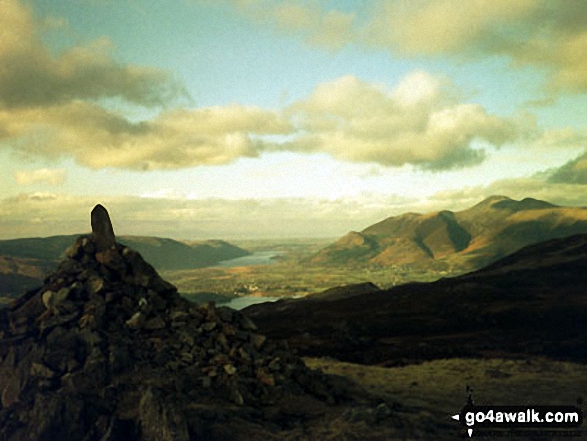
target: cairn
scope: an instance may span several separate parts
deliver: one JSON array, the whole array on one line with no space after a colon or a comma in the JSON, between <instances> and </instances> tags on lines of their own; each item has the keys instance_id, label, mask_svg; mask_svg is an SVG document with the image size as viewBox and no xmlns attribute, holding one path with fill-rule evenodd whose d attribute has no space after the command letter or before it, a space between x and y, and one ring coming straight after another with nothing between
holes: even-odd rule
<instances>
[{"instance_id":1,"label":"cairn","mask_svg":"<svg viewBox=\"0 0 587 441\"><path fill-rule=\"evenodd\" d=\"M174 286L167 282L135 251L116 242L107 209L98 204L91 213L92 234L77 238L56 271L46 278L42 287L28 292L0 312L0 439L7 440L75 440L187 440L209 435L205 423L215 416L203 415L206 403L232 408L264 408L291 396L311 395L315 399L333 401L337 396L323 376L307 369L302 360L290 351L286 344L269 341L259 332L252 321L237 311L212 304L197 305L181 297Z\"/></svg>"}]
</instances>

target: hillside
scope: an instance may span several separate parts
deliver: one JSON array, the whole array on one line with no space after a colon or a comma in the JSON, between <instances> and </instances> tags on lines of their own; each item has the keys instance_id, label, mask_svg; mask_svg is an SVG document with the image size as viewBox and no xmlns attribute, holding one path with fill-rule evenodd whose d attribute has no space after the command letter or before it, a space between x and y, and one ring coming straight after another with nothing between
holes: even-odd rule
<instances>
[{"instance_id":1,"label":"hillside","mask_svg":"<svg viewBox=\"0 0 587 441\"><path fill-rule=\"evenodd\" d=\"M484 357L514 355L525 357L531 354L587 362L587 302L585 296L587 281L587 235L576 235L529 246L481 270L458 277L438 280L432 283L410 283L387 290L376 290L371 286L349 287L347 296L341 287L335 296L326 295L250 306L242 311L257 323L261 331L273 338L285 338L305 355L329 356L348 361L394 365L433 359L466 356Z\"/></svg>"},{"instance_id":2,"label":"hillside","mask_svg":"<svg viewBox=\"0 0 587 441\"><path fill-rule=\"evenodd\" d=\"M23 258L7 256L0 256L0 295L13 294L17 294L38 286L40 282L48 271L52 269L54 265L50 261L46 261L38 259Z\"/></svg>"},{"instance_id":3,"label":"hillside","mask_svg":"<svg viewBox=\"0 0 587 441\"><path fill-rule=\"evenodd\" d=\"M157 238L151 237L127 236L121 236L120 243L128 246L137 250L158 270L178 270L209 266L224 260L231 259L248 255L248 251L221 240L211 240L198 242L194 242L187 244L170 239Z\"/></svg>"},{"instance_id":4,"label":"hillside","mask_svg":"<svg viewBox=\"0 0 587 441\"><path fill-rule=\"evenodd\" d=\"M312 263L326 264L371 263L385 266L409 264L425 268L445 268L449 270L468 271L477 269L532 243L587 232L587 208L557 206L544 201L528 198L519 201L503 196L493 196L468 209L459 212L443 211L425 214L409 213L388 218L359 232L351 232L312 257Z\"/></svg>"},{"instance_id":5,"label":"hillside","mask_svg":"<svg viewBox=\"0 0 587 441\"><path fill-rule=\"evenodd\" d=\"M67 248L73 243L77 235L65 235L43 238L25 238L0 241L0 294L12 296L16 295L39 284L47 272L55 267L57 261L63 257ZM249 255L248 251L223 241L215 240L192 242L188 244L171 239L141 236L120 236L120 243L137 250L150 261L157 270L180 270L205 267L212 265L220 261Z\"/></svg>"}]
</instances>

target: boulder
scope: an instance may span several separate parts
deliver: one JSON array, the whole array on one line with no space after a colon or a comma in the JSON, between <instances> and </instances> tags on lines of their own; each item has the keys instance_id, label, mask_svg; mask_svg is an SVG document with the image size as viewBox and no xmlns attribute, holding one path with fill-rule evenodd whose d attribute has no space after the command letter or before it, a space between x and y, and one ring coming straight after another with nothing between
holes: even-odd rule
<instances>
[{"instance_id":1,"label":"boulder","mask_svg":"<svg viewBox=\"0 0 587 441\"><path fill-rule=\"evenodd\" d=\"M103 252L115 247L115 237L113 227L108 212L102 205L98 204L94 208L91 213L91 220L92 234L97 252Z\"/></svg>"}]
</instances>

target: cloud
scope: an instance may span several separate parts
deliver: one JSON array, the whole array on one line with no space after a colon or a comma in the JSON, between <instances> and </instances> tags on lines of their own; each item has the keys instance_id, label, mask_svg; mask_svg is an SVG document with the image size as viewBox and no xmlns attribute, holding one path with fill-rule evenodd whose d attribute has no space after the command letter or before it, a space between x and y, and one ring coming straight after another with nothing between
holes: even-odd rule
<instances>
[{"instance_id":1,"label":"cloud","mask_svg":"<svg viewBox=\"0 0 587 441\"><path fill-rule=\"evenodd\" d=\"M0 148L12 149L23 159L50 158L74 158L77 163L95 169L110 167L135 170L176 169L204 165L226 164L242 157L255 157L267 151L325 152L342 161L374 163L385 166L413 165L426 170L444 170L475 165L483 161L489 148L515 142L527 134L530 124L522 118L501 117L491 114L479 104L468 103L449 81L419 71L409 74L392 89L348 76L318 85L312 94L282 111L239 105L185 109L167 107L156 116L145 121L133 122L118 113L95 104L101 98L118 97L135 104L150 106L168 103L183 94L183 89L165 72L152 68L118 64L111 56L112 44L104 37L84 46L75 46L55 57L43 44L37 32L52 21L54 27L67 26L56 18L36 20L29 8L14 0L0 1L0 66L10 66L0 70ZM277 23L280 28L307 33L309 39L333 48L346 39L358 38L351 29L356 25L356 16L338 11L323 11L317 2L274 2L270 0L227 0L245 13ZM498 18L515 10L522 15L526 10L525 0L501 9L486 5L477 12L478 27L489 26L484 14ZM433 1L421 3L431 7Z\"/></svg>"},{"instance_id":2,"label":"cloud","mask_svg":"<svg viewBox=\"0 0 587 441\"><path fill-rule=\"evenodd\" d=\"M472 59L489 56L504 56L511 60L513 66L534 66L547 72L546 90L550 93L574 92L587 92L587 28L587 2L580 0L553 1L549 0L477 0L473 1L451 0L378 0L360 3L355 11L349 12L321 7L318 2L270 0L225 0L237 11L254 20L289 34L302 35L309 44L335 49L351 44L386 50L409 57L451 55L461 59Z\"/></svg>"},{"instance_id":3,"label":"cloud","mask_svg":"<svg viewBox=\"0 0 587 441\"><path fill-rule=\"evenodd\" d=\"M436 78L424 72L417 71L406 76L392 91L380 85L368 83L349 75L330 82L318 85L308 98L295 103L289 108L289 112L302 135L286 146L294 151L324 151L342 160L356 162L370 162L388 166L398 166L412 164L424 169L439 170L471 166L484 160L485 150L473 146L475 141L496 147L523 137L527 127L520 121L510 118L503 118L488 113L481 105L458 102L458 91L445 80Z\"/></svg>"},{"instance_id":4,"label":"cloud","mask_svg":"<svg viewBox=\"0 0 587 441\"><path fill-rule=\"evenodd\" d=\"M548 178L548 183L561 183L572 184L587 185L587 150L586 152L557 169L553 170Z\"/></svg>"},{"instance_id":5,"label":"cloud","mask_svg":"<svg viewBox=\"0 0 587 441\"><path fill-rule=\"evenodd\" d=\"M585 180L556 181L550 178L556 170L548 170L533 176L499 180L490 184L444 191L421 198L392 194L362 194L358 197L333 199L300 198L246 199L237 200L215 199L191 199L166 189L141 196L79 196L48 192L24 193L16 196L0 199L0 239L19 237L82 233L90 231L89 214L94 204L101 203L108 208L117 234L151 235L184 239L225 238L324 237L338 237L352 230L358 231L387 217L409 212L423 213L447 209L456 211L467 208L492 195L505 195L518 200L531 197L566 206L587 206L587 194L584 190ZM577 170L586 169L587 153L563 166L559 170L570 168Z\"/></svg>"},{"instance_id":6,"label":"cloud","mask_svg":"<svg viewBox=\"0 0 587 441\"><path fill-rule=\"evenodd\" d=\"M221 238L226 239L292 237L339 237L351 230L358 231L386 218L408 212L424 213L447 209L456 211L467 208L492 195L501 194L518 200L531 197L561 205L576 206L587 206L587 195L582 184L550 183L540 176L500 180L487 185L440 192L425 198L411 198L400 195L364 194L359 197L335 199L293 198L229 200L223 199L187 199L164 191L144 197L128 196L78 196L55 193L26 193L0 200L0 239L20 237L83 233L90 231L89 213L95 204L100 203L107 207L112 219L116 234L150 235L183 239Z\"/></svg>"},{"instance_id":7,"label":"cloud","mask_svg":"<svg viewBox=\"0 0 587 441\"><path fill-rule=\"evenodd\" d=\"M542 0L492 0L469 2L454 0L418 0L409 2L381 2L376 18L370 23L365 44L390 48L394 51L411 56L449 54L470 58L492 55L508 56L514 66L533 66L544 70L547 74L547 89L550 93L587 91L587 61L583 55L587 52L587 3L581 0L556 1Z\"/></svg>"},{"instance_id":8,"label":"cloud","mask_svg":"<svg viewBox=\"0 0 587 441\"><path fill-rule=\"evenodd\" d=\"M421 54L428 55L455 53L459 54L491 49L487 45L495 46L494 39L499 37L499 28L515 25L533 11L537 2L533 0L521 0L514 2L506 0L482 0L471 2L464 2L457 0L414 0L412 1L382 1L376 2L371 20L365 28L364 42L371 45L390 48L397 52L412 56Z\"/></svg>"},{"instance_id":9,"label":"cloud","mask_svg":"<svg viewBox=\"0 0 587 441\"><path fill-rule=\"evenodd\" d=\"M56 17L35 18L29 7L16 0L0 0L0 140L0 147L14 151L22 160L74 158L77 163L95 169L109 167L138 170L185 168L206 164L225 164L242 157L256 157L266 144L259 136L284 134L291 132L291 124L277 112L249 106L233 105L192 109L171 108L171 104L187 94L182 86L167 72L152 68L117 63L112 56L113 45L105 36L83 46L71 47L59 55L53 55L39 37L39 31L66 27L67 23ZM158 115L146 121L133 122L116 112L98 105L99 99L119 98L132 104L147 106L166 105ZM17 174L21 182L28 182L32 176Z\"/></svg>"},{"instance_id":10,"label":"cloud","mask_svg":"<svg viewBox=\"0 0 587 441\"><path fill-rule=\"evenodd\" d=\"M546 69L549 73L548 88L553 92L567 91L574 92L583 92L587 90L587 62L582 54L587 53L587 3L581 0L572 0L555 2L548 0L486 0L471 2L464 2L456 0L418 0L407 2L381 2L375 19L370 22L367 43L388 47L408 55L421 55L452 54L469 57L492 55L506 55L517 66L533 66Z\"/></svg>"},{"instance_id":11,"label":"cloud","mask_svg":"<svg viewBox=\"0 0 587 441\"><path fill-rule=\"evenodd\" d=\"M439 207L435 209L444 209L459 210L467 208L490 196L497 195L504 195L519 200L529 197L546 201L563 206L587 206L587 193L584 188L584 183L574 182L552 182L541 174L535 176L498 180L486 186L467 187L458 190L438 192L428 198L430 206Z\"/></svg>"},{"instance_id":12,"label":"cloud","mask_svg":"<svg viewBox=\"0 0 587 441\"><path fill-rule=\"evenodd\" d=\"M258 108L237 105L203 108L193 110L175 109L162 112L153 119L141 122L131 122L119 114L79 100L50 107L17 109L0 111L0 140L23 158L63 158L72 157L80 164L95 169L109 167L138 170L169 169L187 168L199 165L215 165L229 163L241 157L255 157L264 147L265 142L254 137L258 135L270 135L287 133L292 130L289 122L275 112Z\"/></svg>"},{"instance_id":13,"label":"cloud","mask_svg":"<svg viewBox=\"0 0 587 441\"><path fill-rule=\"evenodd\" d=\"M413 208L414 200L399 196L382 196L374 195L365 199L341 199L331 200L296 198L234 200L217 199L193 200L167 197L163 194L158 197L106 196L77 196L54 193L28 193L0 200L0 239L20 237L86 233L90 230L89 214L95 204L101 203L109 210L116 234L150 235L183 239L195 239L218 238L226 239L245 238L306 237L337 237L351 230L361 229L392 214L397 214Z\"/></svg>"},{"instance_id":14,"label":"cloud","mask_svg":"<svg viewBox=\"0 0 587 441\"><path fill-rule=\"evenodd\" d=\"M265 152L290 151L305 153L326 153L342 161L371 163L386 166L399 166L410 164L426 170L445 170L471 166L484 161L488 147L498 148L526 137L534 128L534 119L525 117L507 118L490 114L479 104L461 102L460 92L448 81L417 70L406 76L392 89L347 76L317 86L312 94L281 111L235 104L223 106L165 110L149 120L134 123L117 113L87 102L76 100L52 106L0 109L0 145L8 146L23 158L74 158L77 163L95 169L110 167L136 170L177 169L203 165L227 164L242 157L256 157Z\"/></svg>"},{"instance_id":15,"label":"cloud","mask_svg":"<svg viewBox=\"0 0 587 441\"><path fill-rule=\"evenodd\" d=\"M43 183L54 187L62 185L65 181L66 177L66 170L62 169L53 169L41 168L43 169L29 170L22 170L14 172L14 178L19 185L31 185L39 183Z\"/></svg>"},{"instance_id":16,"label":"cloud","mask_svg":"<svg viewBox=\"0 0 587 441\"><path fill-rule=\"evenodd\" d=\"M36 21L30 9L16 0L2 0L0 6L0 65L5 67L0 70L0 107L11 108L45 106L65 103L75 99L94 100L102 98L119 97L133 103L146 106L162 105L186 95L184 87L167 72L153 68L118 64L112 56L113 43L105 37L96 40L84 46L74 46L56 57L42 44L37 27L42 28L59 25L58 18L51 18L47 21Z\"/></svg>"},{"instance_id":17,"label":"cloud","mask_svg":"<svg viewBox=\"0 0 587 441\"><path fill-rule=\"evenodd\" d=\"M354 13L347 13L334 9L324 11L317 2L279 1L279 2L263 0L226 0L222 3L231 5L240 13L257 23L274 28L279 31L289 34L302 35L307 43L332 50L340 49L344 45L354 39L354 23L356 18Z\"/></svg>"},{"instance_id":18,"label":"cloud","mask_svg":"<svg viewBox=\"0 0 587 441\"><path fill-rule=\"evenodd\" d=\"M579 130L572 127L564 127L562 128L545 130L540 133L536 133L535 139L533 141L535 148L551 149L555 148L559 149L563 148L567 149L584 147L587 143L587 130Z\"/></svg>"}]
</instances>

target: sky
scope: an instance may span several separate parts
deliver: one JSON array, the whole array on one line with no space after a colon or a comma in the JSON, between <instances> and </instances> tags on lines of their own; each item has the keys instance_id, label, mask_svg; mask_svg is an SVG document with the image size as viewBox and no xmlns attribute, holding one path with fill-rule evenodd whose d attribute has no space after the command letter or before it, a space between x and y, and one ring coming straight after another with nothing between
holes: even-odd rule
<instances>
[{"instance_id":1,"label":"sky","mask_svg":"<svg viewBox=\"0 0 587 441\"><path fill-rule=\"evenodd\" d=\"M532 197L563 205L587 207L587 2L581 0L304 0L0 0L0 239L82 233L89 230L89 211L100 202L110 211L117 234L155 235L190 240L298 237L336 237L400 213L464 209L496 193L518 199Z\"/></svg>"}]
</instances>

